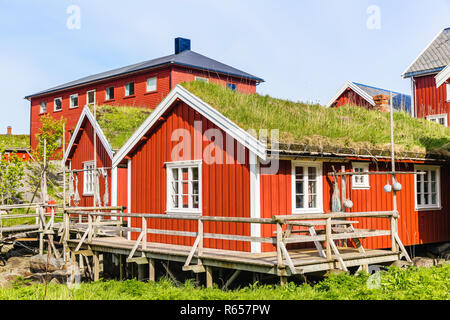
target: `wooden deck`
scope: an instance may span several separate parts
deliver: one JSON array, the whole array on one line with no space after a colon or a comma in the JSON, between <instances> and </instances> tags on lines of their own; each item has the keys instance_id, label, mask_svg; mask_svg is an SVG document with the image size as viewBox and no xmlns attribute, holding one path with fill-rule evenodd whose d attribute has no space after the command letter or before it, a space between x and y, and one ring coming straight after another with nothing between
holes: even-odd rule
<instances>
[{"instance_id":1,"label":"wooden deck","mask_svg":"<svg viewBox=\"0 0 450 320\"><path fill-rule=\"evenodd\" d=\"M237 270L279 275L277 265L277 252L258 253L240 252L205 248L201 257L201 264L204 266L233 269ZM341 269L337 256L332 255L331 259L320 257L317 250L313 248L311 249L303 249L289 250L289 254L297 274L305 274L315 272L326 271L332 269ZM353 248L339 248L341 256L346 266L350 267L373 264L391 263L399 259L400 252L393 252L390 250L366 250L364 254ZM189 255L192 247L159 243L155 243L147 242L145 250L140 245L134 254L134 257L144 257L151 259L170 261L175 261L184 263ZM124 255L129 255L132 251L136 241L129 240L119 237L105 237L101 238L93 238L89 244L83 243L79 251L89 249L94 252L103 252ZM78 246L79 240L73 239L68 241L69 247L73 249ZM293 274L289 268L286 268L285 276L289 276ZM198 263L196 255L191 260L194 265Z\"/></svg>"}]
</instances>

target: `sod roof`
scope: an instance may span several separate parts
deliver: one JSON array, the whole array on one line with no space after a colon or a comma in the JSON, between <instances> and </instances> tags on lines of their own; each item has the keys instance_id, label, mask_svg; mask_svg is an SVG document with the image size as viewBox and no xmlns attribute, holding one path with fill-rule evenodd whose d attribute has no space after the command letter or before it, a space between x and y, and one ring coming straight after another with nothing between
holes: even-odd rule
<instances>
[{"instance_id":1,"label":"sod roof","mask_svg":"<svg viewBox=\"0 0 450 320\"><path fill-rule=\"evenodd\" d=\"M113 150L117 150L127 141L134 132L145 120L152 112L152 109L135 107L129 106L101 105L96 107L96 119ZM90 111L94 114L93 106L90 106Z\"/></svg>"},{"instance_id":2,"label":"sod roof","mask_svg":"<svg viewBox=\"0 0 450 320\"><path fill-rule=\"evenodd\" d=\"M369 153L381 151L390 152L390 113L383 113L376 111L371 111L361 107L347 106L336 108L327 108L318 104L311 104L274 98L267 95L239 93L216 84L200 82L181 83L183 87L213 107L245 130L255 129L279 130L279 141L281 150L300 149L304 146L317 148L322 151L344 149L365 150ZM395 112L394 117L394 132L395 152L400 153L414 153L419 157L427 157L434 155L450 158L450 128L422 119L416 119L403 112ZM269 147L274 146L274 141L269 141Z\"/></svg>"},{"instance_id":3,"label":"sod roof","mask_svg":"<svg viewBox=\"0 0 450 320\"><path fill-rule=\"evenodd\" d=\"M3 134L1 135L0 136L0 146L1 148L5 148L7 150L29 149L30 147L30 136L28 135L9 135Z\"/></svg>"}]
</instances>

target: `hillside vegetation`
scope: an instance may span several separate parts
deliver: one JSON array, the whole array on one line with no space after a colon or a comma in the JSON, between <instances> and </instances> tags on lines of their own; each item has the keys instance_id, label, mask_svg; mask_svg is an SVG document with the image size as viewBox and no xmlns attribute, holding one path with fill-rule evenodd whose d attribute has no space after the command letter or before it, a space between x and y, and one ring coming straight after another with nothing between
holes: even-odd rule
<instances>
[{"instance_id":1,"label":"hillside vegetation","mask_svg":"<svg viewBox=\"0 0 450 320\"><path fill-rule=\"evenodd\" d=\"M374 150L390 150L390 114L365 109L361 107L345 106L338 108L326 108L317 104L309 104L273 98L267 95L239 93L216 84L200 82L181 83L183 87L209 104L245 130L252 129L280 129L280 143L308 145L327 148L337 148L344 147ZM423 119L415 119L403 112L395 112L394 117L394 137L396 151L403 152L415 152L423 154L443 154L450 157L450 129Z\"/></svg>"}]
</instances>

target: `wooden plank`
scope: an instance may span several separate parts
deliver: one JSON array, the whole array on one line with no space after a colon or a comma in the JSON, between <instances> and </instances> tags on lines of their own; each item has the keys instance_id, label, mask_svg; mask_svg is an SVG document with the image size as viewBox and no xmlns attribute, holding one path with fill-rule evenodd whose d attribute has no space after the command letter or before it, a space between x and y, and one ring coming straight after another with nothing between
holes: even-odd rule
<instances>
[{"instance_id":1,"label":"wooden plank","mask_svg":"<svg viewBox=\"0 0 450 320\"><path fill-rule=\"evenodd\" d=\"M316 240L315 239L314 243L318 252L321 257L326 258L326 255L320 242ZM309 231L312 237L317 236L315 229L312 226L311 228L310 226Z\"/></svg>"},{"instance_id":2,"label":"wooden plank","mask_svg":"<svg viewBox=\"0 0 450 320\"><path fill-rule=\"evenodd\" d=\"M351 232L349 233L333 234L333 240L348 239L363 238L381 236L386 236L391 235L391 230L374 230L360 229L356 229L355 233ZM326 241L326 235L318 235L316 236L292 236L288 239L286 239L286 243L301 243L317 241ZM365 231L358 231L363 230Z\"/></svg>"},{"instance_id":3,"label":"wooden plank","mask_svg":"<svg viewBox=\"0 0 450 320\"><path fill-rule=\"evenodd\" d=\"M127 263L135 263L139 265L146 264L150 263L149 262L147 258L145 257L136 257L132 258L127 258Z\"/></svg>"},{"instance_id":4,"label":"wooden plank","mask_svg":"<svg viewBox=\"0 0 450 320\"><path fill-rule=\"evenodd\" d=\"M274 221L279 221L285 223L288 221L297 220L305 220L314 219L318 220L331 218L333 219L361 217L388 218L397 213L394 211L376 211L372 212L350 212L346 213L340 212L336 213L312 214L306 214L284 215L277 215L273 216Z\"/></svg>"},{"instance_id":5,"label":"wooden plank","mask_svg":"<svg viewBox=\"0 0 450 320\"><path fill-rule=\"evenodd\" d=\"M280 242L281 251L282 251L285 258L290 269L292 274L296 274L296 270L293 263L285 246L283 242Z\"/></svg>"},{"instance_id":6,"label":"wooden plank","mask_svg":"<svg viewBox=\"0 0 450 320\"><path fill-rule=\"evenodd\" d=\"M212 288L213 286L213 280L212 267L208 266L206 266L206 278L207 288Z\"/></svg>"},{"instance_id":7,"label":"wooden plank","mask_svg":"<svg viewBox=\"0 0 450 320\"><path fill-rule=\"evenodd\" d=\"M155 271L155 260L153 259L149 259L149 279L150 281L154 281L156 280L155 273L156 269Z\"/></svg>"},{"instance_id":8,"label":"wooden plank","mask_svg":"<svg viewBox=\"0 0 450 320\"><path fill-rule=\"evenodd\" d=\"M338 260L341 265L342 270L348 272L348 270L340 253L333 240L331 240L330 243L331 247L333 250Z\"/></svg>"},{"instance_id":9,"label":"wooden plank","mask_svg":"<svg viewBox=\"0 0 450 320\"><path fill-rule=\"evenodd\" d=\"M411 263L412 261L409 256L399 237L397 233L393 234L395 235L395 239L400 248L401 251L407 260L407 261Z\"/></svg>"},{"instance_id":10,"label":"wooden plank","mask_svg":"<svg viewBox=\"0 0 450 320\"><path fill-rule=\"evenodd\" d=\"M235 270L235 271L232 275L227 281L222 288L222 290L226 290L230 284L234 281L241 272L241 270Z\"/></svg>"}]
</instances>

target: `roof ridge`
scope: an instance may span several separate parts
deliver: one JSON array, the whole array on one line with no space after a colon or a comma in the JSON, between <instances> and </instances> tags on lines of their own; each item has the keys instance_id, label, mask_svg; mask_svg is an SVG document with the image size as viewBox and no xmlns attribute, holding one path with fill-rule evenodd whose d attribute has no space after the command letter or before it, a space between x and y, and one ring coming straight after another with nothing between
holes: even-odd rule
<instances>
[{"instance_id":1,"label":"roof ridge","mask_svg":"<svg viewBox=\"0 0 450 320\"><path fill-rule=\"evenodd\" d=\"M401 95L410 96L409 94L404 93L392 90L382 88L368 85L360 83L354 82L353 83L357 85L361 85L367 87L380 90L387 91L394 93L401 94Z\"/></svg>"}]
</instances>

